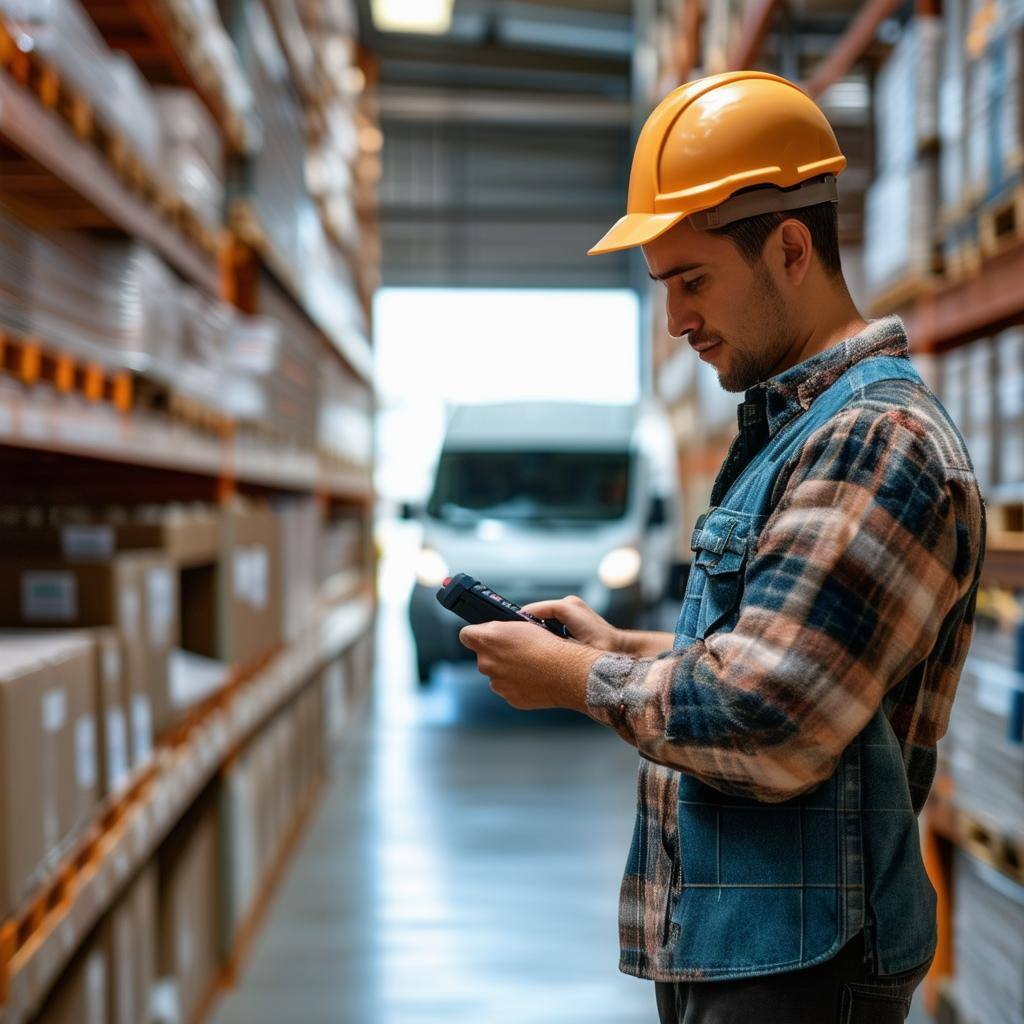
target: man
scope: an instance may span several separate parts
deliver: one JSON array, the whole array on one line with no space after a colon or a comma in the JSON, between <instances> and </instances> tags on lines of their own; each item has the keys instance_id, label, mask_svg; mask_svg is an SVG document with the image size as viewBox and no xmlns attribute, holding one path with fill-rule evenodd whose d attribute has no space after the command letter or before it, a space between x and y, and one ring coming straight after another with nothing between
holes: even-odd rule
<instances>
[{"instance_id":1,"label":"man","mask_svg":"<svg viewBox=\"0 0 1024 1024\"><path fill-rule=\"evenodd\" d=\"M846 164L822 112L795 86L773 75L738 71L690 83L671 93L651 114L638 141L630 179L628 212L591 252L641 246L652 277L664 283L669 330L714 367L724 390L746 393L738 410L739 430L692 535L693 567L674 633L617 631L575 596L527 605L528 612L565 621L578 642L561 640L529 623L485 623L459 632L495 691L517 708L571 707L614 729L641 753L636 824L620 897L621 971L654 981L661 1022L804 1024L903 1021L935 949L935 897L921 861L917 818L933 780L936 756L971 636L986 527L985 511L963 439L911 364L901 319L863 320L850 298L839 263L834 180Z\"/></svg>"}]
</instances>

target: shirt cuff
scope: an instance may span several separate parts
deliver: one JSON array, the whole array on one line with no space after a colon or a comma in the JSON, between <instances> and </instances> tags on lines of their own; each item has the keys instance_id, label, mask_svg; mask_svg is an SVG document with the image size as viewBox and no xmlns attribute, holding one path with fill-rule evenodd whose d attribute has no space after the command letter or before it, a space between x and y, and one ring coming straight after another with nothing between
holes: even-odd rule
<instances>
[{"instance_id":1,"label":"shirt cuff","mask_svg":"<svg viewBox=\"0 0 1024 1024\"><path fill-rule=\"evenodd\" d=\"M626 693L628 686L637 676L642 674L644 661L616 652L610 652L603 655L592 664L588 676L586 690L586 704L590 716L633 740L633 731L629 721Z\"/></svg>"}]
</instances>

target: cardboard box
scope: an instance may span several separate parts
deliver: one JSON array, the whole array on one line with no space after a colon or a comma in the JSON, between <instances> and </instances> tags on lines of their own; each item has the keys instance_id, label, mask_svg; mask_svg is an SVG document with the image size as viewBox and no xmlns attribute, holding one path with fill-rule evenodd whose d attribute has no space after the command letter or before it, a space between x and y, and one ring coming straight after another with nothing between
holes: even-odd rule
<instances>
[{"instance_id":1,"label":"cardboard box","mask_svg":"<svg viewBox=\"0 0 1024 1024\"><path fill-rule=\"evenodd\" d=\"M188 812L160 849L159 938L159 974L172 977L176 982L182 1019L190 1022L216 979L221 960L221 927L220 916L221 890L219 873L220 851L216 802L207 791Z\"/></svg>"},{"instance_id":2,"label":"cardboard box","mask_svg":"<svg viewBox=\"0 0 1024 1024\"><path fill-rule=\"evenodd\" d=\"M198 567L182 572L182 646L186 649L235 667L247 665L276 648L281 643L281 576L279 546L280 540L277 519L269 509L234 508L223 513L221 558L216 566Z\"/></svg>"},{"instance_id":3,"label":"cardboard box","mask_svg":"<svg viewBox=\"0 0 1024 1024\"><path fill-rule=\"evenodd\" d=\"M99 793L93 645L91 639L80 634L5 639L0 642L0 777L6 781L0 789L0 920L14 912L44 879L95 811Z\"/></svg>"},{"instance_id":4,"label":"cardboard box","mask_svg":"<svg viewBox=\"0 0 1024 1024\"><path fill-rule=\"evenodd\" d=\"M0 550L6 554L19 553L43 554L71 562L90 563L110 562L119 552L150 549L159 551L177 565L194 565L215 562L219 552L219 513L213 508L194 511L171 509L164 514L120 522L72 523L61 525L25 525L5 526L0 533Z\"/></svg>"},{"instance_id":5,"label":"cardboard box","mask_svg":"<svg viewBox=\"0 0 1024 1024\"><path fill-rule=\"evenodd\" d=\"M107 952L109 968L108 1000L110 1011L109 1024L146 1024L149 1020L148 1011L156 970L157 942L157 898L158 876L155 863L151 863L134 880L107 917L101 931L103 943Z\"/></svg>"},{"instance_id":6,"label":"cardboard box","mask_svg":"<svg viewBox=\"0 0 1024 1024\"><path fill-rule=\"evenodd\" d=\"M108 981L109 967L106 947L101 942L92 942L78 954L59 979L36 1020L36 1024L109 1024Z\"/></svg>"},{"instance_id":7,"label":"cardboard box","mask_svg":"<svg viewBox=\"0 0 1024 1024\"><path fill-rule=\"evenodd\" d=\"M132 759L133 767L143 763L151 756L153 737L172 725L174 717L168 694L168 666L170 650L177 644L179 628L178 576L171 562L160 552L140 551L120 554L106 562L71 562L49 555L3 556L0 560L0 625L42 627L80 627L113 626L121 637L130 692L129 709Z\"/></svg>"},{"instance_id":8,"label":"cardboard box","mask_svg":"<svg viewBox=\"0 0 1024 1024\"><path fill-rule=\"evenodd\" d=\"M132 767L130 735L131 694L126 661L119 634L112 627L95 630L96 676L96 702L100 741L99 746L100 790L102 796L114 794L121 790L130 779Z\"/></svg>"}]
</instances>

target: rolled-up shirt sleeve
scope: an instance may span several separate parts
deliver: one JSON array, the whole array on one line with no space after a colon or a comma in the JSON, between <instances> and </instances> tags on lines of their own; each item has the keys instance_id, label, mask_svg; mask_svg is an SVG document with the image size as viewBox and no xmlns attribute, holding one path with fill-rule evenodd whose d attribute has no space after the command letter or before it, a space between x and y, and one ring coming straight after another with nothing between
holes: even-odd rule
<instances>
[{"instance_id":1,"label":"rolled-up shirt sleeve","mask_svg":"<svg viewBox=\"0 0 1024 1024\"><path fill-rule=\"evenodd\" d=\"M955 506L924 423L903 411L856 408L843 411L810 436L792 466L783 491L746 561L738 618L732 631L713 633L683 649L639 659L612 652L594 661L587 679L586 702L589 715L611 727L649 759L691 775L724 792L772 803L792 798L827 779L845 748L873 717L885 694L930 653L946 614L967 590Z\"/></svg>"}]
</instances>

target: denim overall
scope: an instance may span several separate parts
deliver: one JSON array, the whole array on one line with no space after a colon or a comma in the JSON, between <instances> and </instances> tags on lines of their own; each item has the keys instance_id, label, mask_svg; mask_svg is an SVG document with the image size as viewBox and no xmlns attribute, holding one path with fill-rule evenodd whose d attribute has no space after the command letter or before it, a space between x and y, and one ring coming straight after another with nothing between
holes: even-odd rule
<instances>
[{"instance_id":1,"label":"denim overall","mask_svg":"<svg viewBox=\"0 0 1024 1024\"><path fill-rule=\"evenodd\" d=\"M815 789L783 803L768 804L725 794L683 773L678 777L678 878L674 879L666 969L708 979L764 975L802 968L827 960L863 928L872 970L886 975L914 968L931 957L936 943L935 894L923 867L917 823L898 742L881 708L846 749L834 774ZM803 412L786 423L749 462L720 498L700 516L692 535L693 565L675 632L675 652L712 633L732 631L738 618L746 559L771 511L768 505L779 471L798 454L810 434L858 397L871 382L897 378L924 384L906 357L868 356L853 364ZM731 458L715 483L718 491Z\"/></svg>"}]
</instances>

